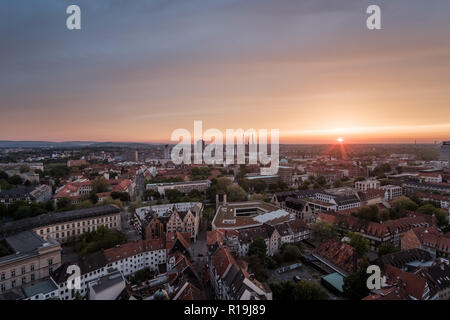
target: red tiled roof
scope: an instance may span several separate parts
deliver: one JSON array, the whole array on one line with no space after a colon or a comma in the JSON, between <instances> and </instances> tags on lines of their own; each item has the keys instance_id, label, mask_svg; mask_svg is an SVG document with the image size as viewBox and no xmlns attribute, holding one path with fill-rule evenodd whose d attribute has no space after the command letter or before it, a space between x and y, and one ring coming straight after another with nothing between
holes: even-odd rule
<instances>
[{"instance_id":1,"label":"red tiled roof","mask_svg":"<svg viewBox=\"0 0 450 320\"><path fill-rule=\"evenodd\" d=\"M354 248L347 244L334 239L331 239L321 243L316 249L315 252L330 262L348 273L352 273L358 269L362 259L357 253Z\"/></svg>"},{"instance_id":2,"label":"red tiled roof","mask_svg":"<svg viewBox=\"0 0 450 320\"><path fill-rule=\"evenodd\" d=\"M164 240L138 240L138 241L126 243L122 245L108 249L104 250L103 253L108 262L112 262L116 261L133 256L137 254L145 252L150 251L160 250L165 248Z\"/></svg>"},{"instance_id":3,"label":"red tiled roof","mask_svg":"<svg viewBox=\"0 0 450 320\"><path fill-rule=\"evenodd\" d=\"M390 265L387 265L383 273L388 277L386 283L389 284L398 286L399 288L403 288L407 294L417 299L422 299L424 293L426 288L426 280L422 278L415 274L409 273L397 268Z\"/></svg>"},{"instance_id":4,"label":"red tiled roof","mask_svg":"<svg viewBox=\"0 0 450 320\"><path fill-rule=\"evenodd\" d=\"M224 277L223 276L228 267L233 264L236 265L236 261L227 248L223 247L220 247L212 257L211 264L215 267L216 271L216 272L220 277Z\"/></svg>"}]
</instances>

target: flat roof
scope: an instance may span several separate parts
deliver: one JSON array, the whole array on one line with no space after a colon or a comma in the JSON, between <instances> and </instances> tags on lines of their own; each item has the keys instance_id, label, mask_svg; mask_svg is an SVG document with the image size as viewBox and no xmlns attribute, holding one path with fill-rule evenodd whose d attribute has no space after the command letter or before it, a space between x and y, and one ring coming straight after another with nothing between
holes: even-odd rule
<instances>
[{"instance_id":1,"label":"flat roof","mask_svg":"<svg viewBox=\"0 0 450 320\"><path fill-rule=\"evenodd\" d=\"M210 181L208 180L197 180L195 181L176 182L155 183L147 184L145 185L148 186L169 186L186 185L190 185L204 183L210 183Z\"/></svg>"},{"instance_id":2,"label":"flat roof","mask_svg":"<svg viewBox=\"0 0 450 320\"><path fill-rule=\"evenodd\" d=\"M343 290L344 280L343 276L336 272L321 277L324 281L328 283L340 292L343 293Z\"/></svg>"},{"instance_id":3,"label":"flat roof","mask_svg":"<svg viewBox=\"0 0 450 320\"><path fill-rule=\"evenodd\" d=\"M278 178L281 176L277 175L259 175L255 176L251 176L243 177L248 180L265 179L274 178Z\"/></svg>"},{"instance_id":4,"label":"flat roof","mask_svg":"<svg viewBox=\"0 0 450 320\"><path fill-rule=\"evenodd\" d=\"M225 205L220 205L216 211L216 214L213 220L214 228L223 229L236 229L257 226L270 221L284 217L289 218L290 214L285 210L279 208L269 203L261 201L249 201L247 202L228 203ZM251 215L242 215L236 214L236 210L240 209L255 209L255 214Z\"/></svg>"},{"instance_id":5,"label":"flat roof","mask_svg":"<svg viewBox=\"0 0 450 320\"><path fill-rule=\"evenodd\" d=\"M53 291L57 290L58 288L55 283L51 280L49 279L45 279L47 280L42 280L22 287L22 289L24 293L27 298L32 297L39 294L46 294Z\"/></svg>"},{"instance_id":6,"label":"flat roof","mask_svg":"<svg viewBox=\"0 0 450 320\"><path fill-rule=\"evenodd\" d=\"M5 238L5 241L8 245L15 253L20 252L29 252L35 250L44 244L46 242L42 238L37 235L32 231L25 231Z\"/></svg>"}]
</instances>

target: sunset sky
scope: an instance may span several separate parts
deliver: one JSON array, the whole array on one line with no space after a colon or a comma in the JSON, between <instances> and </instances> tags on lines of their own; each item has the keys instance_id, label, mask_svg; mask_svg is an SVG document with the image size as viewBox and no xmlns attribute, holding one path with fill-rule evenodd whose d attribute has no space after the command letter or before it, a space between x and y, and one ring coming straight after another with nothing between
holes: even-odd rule
<instances>
[{"instance_id":1,"label":"sunset sky","mask_svg":"<svg viewBox=\"0 0 450 320\"><path fill-rule=\"evenodd\" d=\"M347 143L410 142L430 142L450 139L450 0L369 0L196 0L100 1L56 0L34 1L1 0L0 8L0 140L39 140L62 141L72 140L109 141L166 142L175 128L185 128L193 131L193 120L202 120L205 128L279 129L283 143L330 143L342 136ZM371 31L366 28L366 9L369 4L379 4L382 10L382 30ZM82 31L66 30L66 7L78 3L82 12Z\"/></svg>"}]
</instances>

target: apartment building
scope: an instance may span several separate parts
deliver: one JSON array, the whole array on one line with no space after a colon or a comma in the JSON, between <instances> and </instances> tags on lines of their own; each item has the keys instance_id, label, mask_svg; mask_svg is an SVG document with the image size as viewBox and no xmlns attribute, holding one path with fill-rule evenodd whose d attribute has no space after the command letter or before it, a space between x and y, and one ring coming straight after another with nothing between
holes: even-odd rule
<instances>
[{"instance_id":1,"label":"apartment building","mask_svg":"<svg viewBox=\"0 0 450 320\"><path fill-rule=\"evenodd\" d=\"M114 205L108 205L106 206L95 207L70 211L49 213L30 218L4 223L0 228L0 235L7 235L26 230L32 230L45 240L53 239L60 242L64 242L72 238L80 236L84 233L97 230L98 227L103 226L112 229L121 230L120 209Z\"/></svg>"},{"instance_id":2,"label":"apartment building","mask_svg":"<svg viewBox=\"0 0 450 320\"><path fill-rule=\"evenodd\" d=\"M380 187L381 190L385 191L385 194L383 200L388 201L390 201L394 199L402 196L403 192L403 191L402 187L394 185L388 185Z\"/></svg>"},{"instance_id":3,"label":"apartment building","mask_svg":"<svg viewBox=\"0 0 450 320\"><path fill-rule=\"evenodd\" d=\"M186 202L183 203L160 205L138 208L134 214L131 222L135 229L147 239L157 239L161 236L162 232L171 233L175 232L188 233L191 235L191 239L195 241L197 238L203 207L203 203Z\"/></svg>"},{"instance_id":4,"label":"apartment building","mask_svg":"<svg viewBox=\"0 0 450 320\"><path fill-rule=\"evenodd\" d=\"M272 300L272 293L269 288L255 279L253 275L249 274L241 261L235 259L229 251L227 247L221 247L210 257L210 264L209 273L211 284L217 299L222 300Z\"/></svg>"},{"instance_id":5,"label":"apartment building","mask_svg":"<svg viewBox=\"0 0 450 320\"><path fill-rule=\"evenodd\" d=\"M147 190L153 190L159 192L163 196L167 190L177 190L182 193L187 194L193 190L197 190L203 193L212 183L208 180L198 180L196 181L177 182L169 183L163 183L147 184L146 187Z\"/></svg>"},{"instance_id":6,"label":"apartment building","mask_svg":"<svg viewBox=\"0 0 450 320\"><path fill-rule=\"evenodd\" d=\"M25 231L8 236L2 240L4 246L9 250L10 254L0 257L0 294L9 290L20 287L38 280L48 277L51 272L60 266L61 262L61 248L60 244L52 239L45 240L41 237L31 231Z\"/></svg>"},{"instance_id":7,"label":"apartment building","mask_svg":"<svg viewBox=\"0 0 450 320\"><path fill-rule=\"evenodd\" d=\"M374 179L371 179L367 180L359 181L355 182L355 187L356 189L361 191L365 191L369 189L379 189L381 185L379 180Z\"/></svg>"},{"instance_id":8,"label":"apartment building","mask_svg":"<svg viewBox=\"0 0 450 320\"><path fill-rule=\"evenodd\" d=\"M395 247L400 247L401 239L405 233L412 229L420 227L428 227L434 224L434 217L417 214L412 214L402 218L381 222L383 223L374 222L347 215L325 213L321 213L317 216L319 221L326 221L335 225L339 229L346 232L360 232L370 243L370 250L374 251L378 250L378 246L384 243L392 243Z\"/></svg>"},{"instance_id":9,"label":"apartment building","mask_svg":"<svg viewBox=\"0 0 450 320\"><path fill-rule=\"evenodd\" d=\"M94 253L81 258L73 263L65 263L51 275L54 280L58 285L59 289L59 294L62 300L71 300L75 298L77 294L83 297L89 292L89 283L107 275L109 273L108 269L112 268L117 269L124 277L129 276L140 270L147 268L154 271L159 271L160 268L166 269L167 257L166 245L164 240L140 240L131 242L99 252ZM80 289L70 289L67 282L68 278L67 269L70 265L75 265L79 267L81 272L81 285ZM76 284L74 280L72 284Z\"/></svg>"}]
</instances>

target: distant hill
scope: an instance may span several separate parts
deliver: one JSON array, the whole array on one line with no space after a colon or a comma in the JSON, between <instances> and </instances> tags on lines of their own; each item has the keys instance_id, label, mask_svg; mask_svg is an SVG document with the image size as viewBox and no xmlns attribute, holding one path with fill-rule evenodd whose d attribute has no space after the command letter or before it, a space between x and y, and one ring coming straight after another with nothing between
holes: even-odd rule
<instances>
[{"instance_id":1,"label":"distant hill","mask_svg":"<svg viewBox=\"0 0 450 320\"><path fill-rule=\"evenodd\" d=\"M65 148L88 147L120 147L139 148L143 148L159 144L155 143L151 144L147 143L123 142L106 142L84 141L69 141L61 142L39 141L18 141L0 140L0 148L6 149L11 148Z\"/></svg>"}]
</instances>

